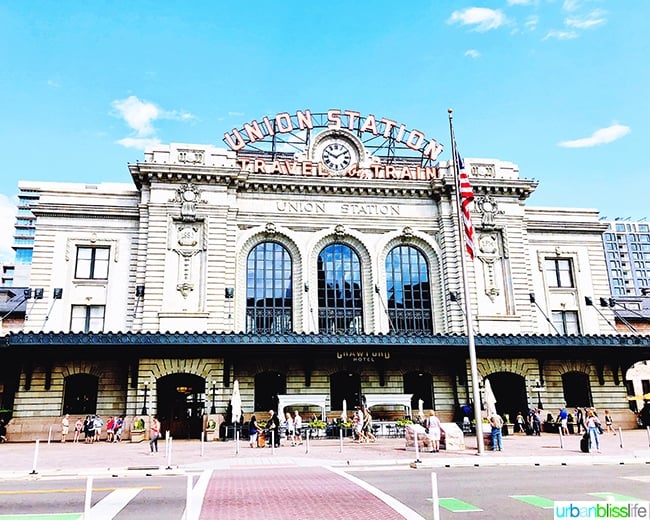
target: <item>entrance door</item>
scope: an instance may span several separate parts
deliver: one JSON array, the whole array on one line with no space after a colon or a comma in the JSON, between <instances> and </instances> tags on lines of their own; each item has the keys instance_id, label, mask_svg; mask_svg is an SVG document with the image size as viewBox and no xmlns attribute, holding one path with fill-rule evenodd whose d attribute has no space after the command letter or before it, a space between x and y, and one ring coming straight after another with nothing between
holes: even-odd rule
<instances>
[{"instance_id":1,"label":"entrance door","mask_svg":"<svg viewBox=\"0 0 650 520\"><path fill-rule=\"evenodd\" d=\"M161 430L164 434L167 430L174 439L200 439L205 411L205 380L197 375L181 373L161 377L157 382L157 403L158 417L161 423Z\"/></svg>"},{"instance_id":2,"label":"entrance door","mask_svg":"<svg viewBox=\"0 0 650 520\"><path fill-rule=\"evenodd\" d=\"M508 372L498 372L488 376L496 401L496 406L497 412L503 417L506 413L511 423L515 420L518 412L521 412L525 418L528 408L525 380L524 377L514 373Z\"/></svg>"}]
</instances>

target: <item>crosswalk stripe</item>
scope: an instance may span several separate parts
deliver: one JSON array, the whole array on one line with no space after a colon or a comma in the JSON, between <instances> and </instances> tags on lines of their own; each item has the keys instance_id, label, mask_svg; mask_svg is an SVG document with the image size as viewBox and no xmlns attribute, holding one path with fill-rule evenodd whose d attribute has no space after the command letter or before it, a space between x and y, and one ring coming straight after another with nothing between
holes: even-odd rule
<instances>
[{"instance_id":1,"label":"crosswalk stripe","mask_svg":"<svg viewBox=\"0 0 650 520\"><path fill-rule=\"evenodd\" d=\"M454 498L439 498L439 505L444 508L450 511L455 512L464 512L483 511L482 509L461 500Z\"/></svg>"},{"instance_id":2,"label":"crosswalk stripe","mask_svg":"<svg viewBox=\"0 0 650 520\"><path fill-rule=\"evenodd\" d=\"M599 492L595 493L589 493L589 495L597 497L606 500L611 500L619 502L647 502L647 499L642 499L620 494L612 492Z\"/></svg>"},{"instance_id":3,"label":"crosswalk stripe","mask_svg":"<svg viewBox=\"0 0 650 520\"><path fill-rule=\"evenodd\" d=\"M90 512L93 518L98 518L113 519L141 490L141 488L122 488L112 492L90 509Z\"/></svg>"},{"instance_id":4,"label":"crosswalk stripe","mask_svg":"<svg viewBox=\"0 0 650 520\"><path fill-rule=\"evenodd\" d=\"M552 509L554 506L554 501L546 498L534 495L514 495L510 498L544 509Z\"/></svg>"}]
</instances>

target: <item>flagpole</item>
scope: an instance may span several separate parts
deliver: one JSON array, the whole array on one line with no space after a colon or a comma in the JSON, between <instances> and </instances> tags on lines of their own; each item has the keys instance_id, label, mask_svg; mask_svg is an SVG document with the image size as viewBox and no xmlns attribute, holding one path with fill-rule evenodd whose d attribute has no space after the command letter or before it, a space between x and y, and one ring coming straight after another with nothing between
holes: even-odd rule
<instances>
[{"instance_id":1,"label":"flagpole","mask_svg":"<svg viewBox=\"0 0 650 520\"><path fill-rule=\"evenodd\" d=\"M467 332L470 364L470 369L472 384L472 393L474 404L474 416L478 455L482 455L484 451L484 447L481 410L481 399L480 395L475 343L474 339L472 311L470 301L470 290L467 281L467 272L464 242L465 232L462 214L460 191L460 175L455 137L453 129L453 109L448 109L452 151L452 159L456 198L456 206L458 218L458 223L460 243L460 255L463 287L466 325Z\"/></svg>"}]
</instances>

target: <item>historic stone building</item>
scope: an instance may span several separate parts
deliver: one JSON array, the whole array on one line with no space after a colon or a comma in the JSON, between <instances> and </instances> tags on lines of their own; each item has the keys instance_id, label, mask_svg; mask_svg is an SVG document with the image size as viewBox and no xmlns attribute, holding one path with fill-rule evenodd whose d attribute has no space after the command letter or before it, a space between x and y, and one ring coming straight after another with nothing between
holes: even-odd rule
<instances>
[{"instance_id":1,"label":"historic stone building","mask_svg":"<svg viewBox=\"0 0 650 520\"><path fill-rule=\"evenodd\" d=\"M36 183L26 186L34 196L35 233L29 286L43 298L27 300L24 332L5 335L0 353L3 407L13 410L10 432L16 438L31 439L65 413L136 416L156 413L175 436L197 436L207 415L227 415L234 381L238 380L245 415L286 406L333 417L365 400L380 418L434 408L447 420L456 419L460 406L472 400L463 296L462 241L458 220L454 168L450 161L437 162L439 143L392 120L345 110L318 114L300 111L252 122L223 136L228 148L191 144L159 145L145 152L144 161L129 165L133 185ZM529 207L526 202L538 183L520 176L516 165L498 159L465 159L474 193L475 258L466 265L480 382L489 377L500 412L511 415L539 404L554 416L562 405L608 407L621 425L634 425L633 408L643 402L624 378L629 367L650 358L650 338L611 330L612 309L589 306L589 299L610 295L602 239L604 228L595 210Z\"/></svg>"}]
</instances>

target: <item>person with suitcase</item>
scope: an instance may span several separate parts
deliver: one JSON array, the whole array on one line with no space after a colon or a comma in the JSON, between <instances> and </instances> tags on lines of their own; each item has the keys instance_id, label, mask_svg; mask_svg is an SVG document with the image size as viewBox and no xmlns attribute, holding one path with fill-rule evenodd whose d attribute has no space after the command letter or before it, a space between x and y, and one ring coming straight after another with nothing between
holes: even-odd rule
<instances>
[{"instance_id":1,"label":"person with suitcase","mask_svg":"<svg viewBox=\"0 0 650 520\"><path fill-rule=\"evenodd\" d=\"M593 410L589 410L587 414L586 424L587 432L589 436L589 447L591 448L595 442L597 452L601 453L600 452L599 439L599 428L600 422L598 418L594 413Z\"/></svg>"}]
</instances>

